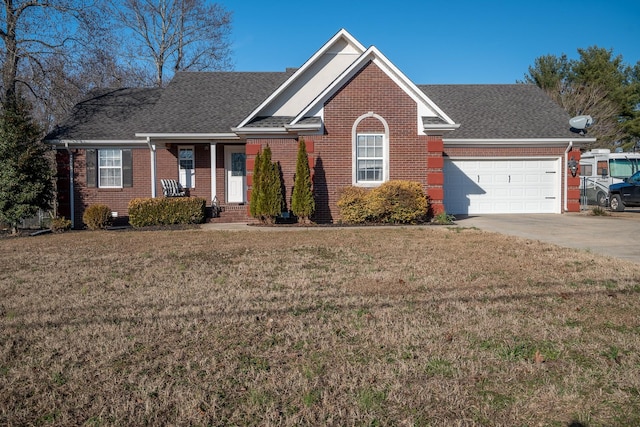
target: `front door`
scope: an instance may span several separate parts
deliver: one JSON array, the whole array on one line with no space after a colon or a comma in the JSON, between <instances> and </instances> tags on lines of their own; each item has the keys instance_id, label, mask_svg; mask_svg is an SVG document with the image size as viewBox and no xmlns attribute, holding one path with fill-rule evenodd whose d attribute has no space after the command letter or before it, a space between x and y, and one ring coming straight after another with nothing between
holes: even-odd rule
<instances>
[{"instance_id":1,"label":"front door","mask_svg":"<svg viewBox=\"0 0 640 427\"><path fill-rule=\"evenodd\" d=\"M245 203L246 185L246 163L245 146L235 146L225 146L225 160L226 182L226 203Z\"/></svg>"}]
</instances>

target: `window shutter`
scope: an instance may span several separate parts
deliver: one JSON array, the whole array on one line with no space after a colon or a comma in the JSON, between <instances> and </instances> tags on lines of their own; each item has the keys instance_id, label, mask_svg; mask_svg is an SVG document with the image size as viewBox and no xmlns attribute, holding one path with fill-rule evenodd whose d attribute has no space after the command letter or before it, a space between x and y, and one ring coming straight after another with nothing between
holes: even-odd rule
<instances>
[{"instance_id":1,"label":"window shutter","mask_svg":"<svg viewBox=\"0 0 640 427\"><path fill-rule=\"evenodd\" d=\"M133 187L132 154L132 149L122 149L122 169L123 187Z\"/></svg>"},{"instance_id":2,"label":"window shutter","mask_svg":"<svg viewBox=\"0 0 640 427\"><path fill-rule=\"evenodd\" d=\"M86 159L86 183L87 187L97 187L97 150L93 149L88 149L85 151Z\"/></svg>"}]
</instances>

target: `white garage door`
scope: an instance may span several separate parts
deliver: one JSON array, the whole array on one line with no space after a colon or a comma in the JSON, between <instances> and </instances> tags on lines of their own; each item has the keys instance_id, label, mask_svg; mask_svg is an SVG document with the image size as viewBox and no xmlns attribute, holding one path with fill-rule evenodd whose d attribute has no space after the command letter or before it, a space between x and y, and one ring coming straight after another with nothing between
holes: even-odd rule
<instances>
[{"instance_id":1,"label":"white garage door","mask_svg":"<svg viewBox=\"0 0 640 427\"><path fill-rule=\"evenodd\" d=\"M502 159L482 160L474 159L456 160L446 159L444 166L444 203L447 213L456 214L538 213L559 213L561 209L559 159Z\"/></svg>"}]
</instances>

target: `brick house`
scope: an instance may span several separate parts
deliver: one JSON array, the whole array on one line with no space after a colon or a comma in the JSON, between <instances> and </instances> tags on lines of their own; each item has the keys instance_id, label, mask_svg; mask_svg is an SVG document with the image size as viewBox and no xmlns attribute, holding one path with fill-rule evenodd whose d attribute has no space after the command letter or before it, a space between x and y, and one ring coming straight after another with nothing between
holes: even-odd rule
<instances>
[{"instance_id":1,"label":"brick house","mask_svg":"<svg viewBox=\"0 0 640 427\"><path fill-rule=\"evenodd\" d=\"M314 219L320 223L340 220L336 204L342 188L352 185L372 187L389 180L401 179L421 182L436 212L445 211L452 214L515 213L559 213L579 210L579 178L566 170L569 160L579 161L581 142L592 141L570 132L567 114L534 85L415 85L375 47L366 48L342 29L299 68L278 72L179 72L166 88L98 90L76 105L72 114L45 139L57 148L59 214L72 218L75 227L81 227L83 209L94 203L106 203L118 216L126 218L128 201L140 197L162 197L160 179L177 179L190 195L219 200L224 208L221 221L247 221L255 157L261 148L269 145L282 170L289 206L299 138L304 138L309 155L317 209Z\"/></svg>"}]
</instances>

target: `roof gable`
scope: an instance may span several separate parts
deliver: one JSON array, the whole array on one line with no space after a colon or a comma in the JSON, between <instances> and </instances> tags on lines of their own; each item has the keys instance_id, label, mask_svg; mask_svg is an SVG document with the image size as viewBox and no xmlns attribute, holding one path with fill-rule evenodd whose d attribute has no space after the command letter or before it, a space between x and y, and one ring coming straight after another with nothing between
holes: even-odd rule
<instances>
[{"instance_id":1,"label":"roof gable","mask_svg":"<svg viewBox=\"0 0 640 427\"><path fill-rule=\"evenodd\" d=\"M369 62L373 62L410 97L415 101L417 106L416 117L417 132L422 133L428 128L438 129L437 133L446 130L457 129L458 125L422 91L412 82L376 48L373 46L368 49L335 80L328 86L303 110L297 115L292 124L296 123L309 115L314 116L322 114L322 108L325 102L341 87L345 84Z\"/></svg>"},{"instance_id":2,"label":"roof gable","mask_svg":"<svg viewBox=\"0 0 640 427\"><path fill-rule=\"evenodd\" d=\"M285 82L262 103L255 108L237 127L242 127L259 117L280 116L289 116L294 117L312 101L326 87L348 68L366 49L343 28L326 43Z\"/></svg>"}]
</instances>

